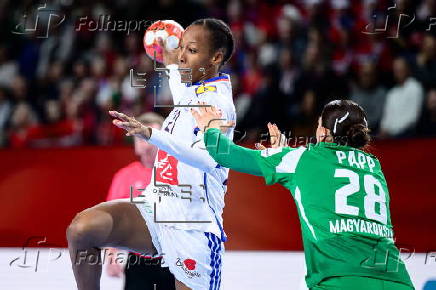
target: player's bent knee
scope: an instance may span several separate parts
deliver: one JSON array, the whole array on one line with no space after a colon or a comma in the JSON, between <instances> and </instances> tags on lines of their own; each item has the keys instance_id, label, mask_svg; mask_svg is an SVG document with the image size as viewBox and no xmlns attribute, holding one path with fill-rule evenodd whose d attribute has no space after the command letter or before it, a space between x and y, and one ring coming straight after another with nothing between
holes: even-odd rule
<instances>
[{"instance_id":1,"label":"player's bent knee","mask_svg":"<svg viewBox=\"0 0 436 290\"><path fill-rule=\"evenodd\" d=\"M105 239L107 235L111 228L112 224L111 217L107 213L90 209L81 212L76 215L69 226L67 228L66 234L69 245L82 248L102 246L100 245L101 241Z\"/></svg>"},{"instance_id":2,"label":"player's bent knee","mask_svg":"<svg viewBox=\"0 0 436 290\"><path fill-rule=\"evenodd\" d=\"M70 246L74 246L78 247L83 246L88 242L91 229L87 226L86 221L83 221L79 219L74 219L71 223L67 228L66 234L68 243Z\"/></svg>"}]
</instances>

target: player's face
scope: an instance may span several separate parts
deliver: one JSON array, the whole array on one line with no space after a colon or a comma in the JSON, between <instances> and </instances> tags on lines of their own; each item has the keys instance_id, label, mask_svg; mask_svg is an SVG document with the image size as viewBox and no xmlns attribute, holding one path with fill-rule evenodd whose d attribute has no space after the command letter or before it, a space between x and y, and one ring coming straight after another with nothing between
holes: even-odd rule
<instances>
[{"instance_id":1,"label":"player's face","mask_svg":"<svg viewBox=\"0 0 436 290\"><path fill-rule=\"evenodd\" d=\"M182 77L182 81L187 82L191 81L196 82L212 77L216 74L218 70L216 54L211 52L211 48L208 41L209 37L209 32L202 25L193 25L188 27L184 33L180 43L179 62L179 68L191 68L192 79L190 79L190 72L181 72Z\"/></svg>"}]
</instances>

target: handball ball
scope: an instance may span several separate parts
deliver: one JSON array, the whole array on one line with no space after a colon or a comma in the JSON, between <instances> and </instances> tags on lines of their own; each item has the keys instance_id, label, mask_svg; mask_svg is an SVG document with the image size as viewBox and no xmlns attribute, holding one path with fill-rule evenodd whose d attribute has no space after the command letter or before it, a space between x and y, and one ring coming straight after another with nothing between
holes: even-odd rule
<instances>
[{"instance_id":1,"label":"handball ball","mask_svg":"<svg viewBox=\"0 0 436 290\"><path fill-rule=\"evenodd\" d=\"M167 50L176 49L179 45L180 40L185 29L178 23L172 20L160 20L155 22L150 26L146 30L143 41L144 47L148 56L152 59L154 59L154 54L156 51L156 61L162 63L163 61L163 51L158 42L158 38L162 38Z\"/></svg>"}]
</instances>

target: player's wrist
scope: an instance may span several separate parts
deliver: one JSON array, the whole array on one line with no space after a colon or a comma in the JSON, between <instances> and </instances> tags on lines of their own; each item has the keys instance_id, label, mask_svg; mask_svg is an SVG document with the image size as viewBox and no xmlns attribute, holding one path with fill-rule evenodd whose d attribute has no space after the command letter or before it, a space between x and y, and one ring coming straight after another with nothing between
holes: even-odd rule
<instances>
[{"instance_id":1,"label":"player's wrist","mask_svg":"<svg viewBox=\"0 0 436 290\"><path fill-rule=\"evenodd\" d=\"M163 56L163 62L165 66L178 65L178 54L174 51L164 51Z\"/></svg>"},{"instance_id":2,"label":"player's wrist","mask_svg":"<svg viewBox=\"0 0 436 290\"><path fill-rule=\"evenodd\" d=\"M216 132L220 132L220 129L215 127L206 127L204 131L204 134L208 132L211 133Z\"/></svg>"},{"instance_id":3,"label":"player's wrist","mask_svg":"<svg viewBox=\"0 0 436 290\"><path fill-rule=\"evenodd\" d=\"M151 138L152 134L152 128L147 126L144 126L143 132L143 136L146 141L147 141Z\"/></svg>"}]
</instances>

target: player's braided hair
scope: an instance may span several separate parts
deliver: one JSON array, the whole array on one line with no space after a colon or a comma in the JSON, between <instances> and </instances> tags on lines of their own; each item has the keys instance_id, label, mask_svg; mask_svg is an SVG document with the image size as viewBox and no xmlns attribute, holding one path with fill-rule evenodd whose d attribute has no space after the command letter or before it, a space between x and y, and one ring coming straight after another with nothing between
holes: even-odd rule
<instances>
[{"instance_id":1,"label":"player's braided hair","mask_svg":"<svg viewBox=\"0 0 436 290\"><path fill-rule=\"evenodd\" d=\"M366 114L362 107L353 101L347 100L336 100L326 104L321 114L321 120L322 126L330 130L332 136L336 143L341 143L342 145L346 145L357 148L362 148L369 144L371 140L369 133L370 131L368 127Z\"/></svg>"},{"instance_id":2,"label":"player's braided hair","mask_svg":"<svg viewBox=\"0 0 436 290\"><path fill-rule=\"evenodd\" d=\"M228 25L223 21L218 19L212 18L206 18L204 19L200 19L195 21L190 25L201 25L207 28L210 33L211 46L214 52L220 49L222 49L224 52L223 62L220 64L223 65L231 58L235 48L235 42L234 37Z\"/></svg>"}]
</instances>

